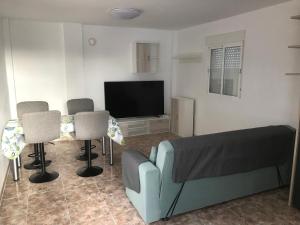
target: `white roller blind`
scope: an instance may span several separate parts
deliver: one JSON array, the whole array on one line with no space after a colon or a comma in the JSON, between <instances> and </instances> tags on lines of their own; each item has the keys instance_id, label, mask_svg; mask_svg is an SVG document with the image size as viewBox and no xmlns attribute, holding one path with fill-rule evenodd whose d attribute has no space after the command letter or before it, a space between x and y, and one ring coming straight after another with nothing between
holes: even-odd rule
<instances>
[{"instance_id":1,"label":"white roller blind","mask_svg":"<svg viewBox=\"0 0 300 225\"><path fill-rule=\"evenodd\" d=\"M211 50L211 54L210 71L210 79L209 92L212 93L221 94L222 84L223 63L223 48L217 48Z\"/></svg>"},{"instance_id":2,"label":"white roller blind","mask_svg":"<svg viewBox=\"0 0 300 225\"><path fill-rule=\"evenodd\" d=\"M243 43L241 42L216 48L210 48L210 54L209 77L209 93L212 93L236 97L240 97L241 85L240 83L241 81Z\"/></svg>"},{"instance_id":3,"label":"white roller blind","mask_svg":"<svg viewBox=\"0 0 300 225\"><path fill-rule=\"evenodd\" d=\"M223 85L223 95L236 96L238 96L239 90L239 84L241 68L241 46L234 46L230 47L225 47L224 60L224 64Z\"/></svg>"},{"instance_id":4,"label":"white roller blind","mask_svg":"<svg viewBox=\"0 0 300 225\"><path fill-rule=\"evenodd\" d=\"M222 47L227 44L241 42L245 40L246 31L244 30L240 31L233 32L215 35L207 36L206 39L206 46L210 48L213 48Z\"/></svg>"}]
</instances>

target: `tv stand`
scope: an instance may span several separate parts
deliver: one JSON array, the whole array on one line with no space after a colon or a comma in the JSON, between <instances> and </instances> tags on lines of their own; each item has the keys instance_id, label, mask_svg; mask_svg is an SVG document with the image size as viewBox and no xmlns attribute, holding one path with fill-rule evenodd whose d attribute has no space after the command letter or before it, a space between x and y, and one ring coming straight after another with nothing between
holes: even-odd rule
<instances>
[{"instance_id":1,"label":"tv stand","mask_svg":"<svg viewBox=\"0 0 300 225\"><path fill-rule=\"evenodd\" d=\"M163 116L147 117L142 117L124 118L116 119L119 124L121 130L124 137L136 136L141 135L154 134L161 133L165 133L170 131L170 119L168 115L161 115Z\"/></svg>"}]
</instances>

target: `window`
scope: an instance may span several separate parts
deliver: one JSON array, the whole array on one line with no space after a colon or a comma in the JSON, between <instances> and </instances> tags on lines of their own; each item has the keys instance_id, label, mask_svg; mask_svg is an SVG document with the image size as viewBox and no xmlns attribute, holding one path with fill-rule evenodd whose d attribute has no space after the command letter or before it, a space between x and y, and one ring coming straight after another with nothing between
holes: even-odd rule
<instances>
[{"instance_id":1,"label":"window","mask_svg":"<svg viewBox=\"0 0 300 225\"><path fill-rule=\"evenodd\" d=\"M240 97L241 68L242 64L242 42L237 44L227 45L222 47L210 48L210 55L209 78L209 93L212 93L236 97Z\"/></svg>"}]
</instances>

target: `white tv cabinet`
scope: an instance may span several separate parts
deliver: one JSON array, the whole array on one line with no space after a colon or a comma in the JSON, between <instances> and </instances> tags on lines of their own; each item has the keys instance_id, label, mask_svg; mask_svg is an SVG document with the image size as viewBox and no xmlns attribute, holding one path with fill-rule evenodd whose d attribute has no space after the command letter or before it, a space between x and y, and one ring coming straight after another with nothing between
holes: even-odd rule
<instances>
[{"instance_id":1,"label":"white tv cabinet","mask_svg":"<svg viewBox=\"0 0 300 225\"><path fill-rule=\"evenodd\" d=\"M170 118L167 114L159 117L154 117L132 118L121 118L116 120L119 124L121 130L124 137L136 136L140 135L153 134L169 132L170 130Z\"/></svg>"}]
</instances>

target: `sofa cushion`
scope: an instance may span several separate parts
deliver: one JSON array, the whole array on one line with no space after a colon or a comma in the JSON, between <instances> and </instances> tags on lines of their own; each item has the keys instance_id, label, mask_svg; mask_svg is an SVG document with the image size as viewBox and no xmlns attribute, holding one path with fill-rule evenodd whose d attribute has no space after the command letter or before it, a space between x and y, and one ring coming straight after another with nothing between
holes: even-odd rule
<instances>
[{"instance_id":1,"label":"sofa cushion","mask_svg":"<svg viewBox=\"0 0 300 225\"><path fill-rule=\"evenodd\" d=\"M156 163L158 148L156 146L152 146L150 154L149 159L155 166L156 164Z\"/></svg>"},{"instance_id":2,"label":"sofa cushion","mask_svg":"<svg viewBox=\"0 0 300 225\"><path fill-rule=\"evenodd\" d=\"M192 180L209 177L216 177L248 172L259 169L274 166L279 166L284 164L292 159L295 139L295 129L287 126L270 126L266 127L262 127L219 133L183 138L170 141L174 149L174 158L172 178L174 182L179 183Z\"/></svg>"}]
</instances>

